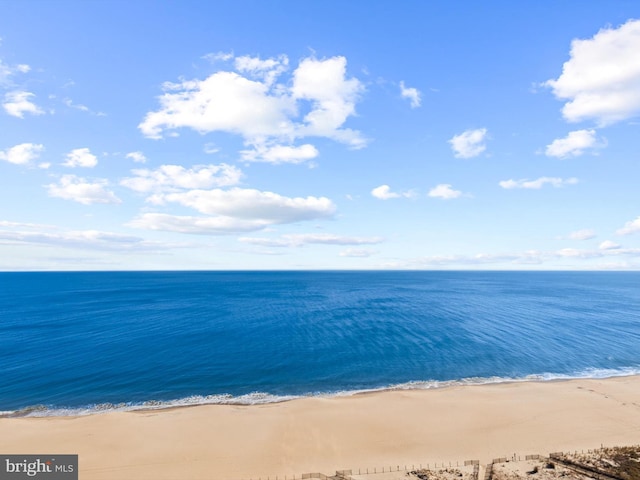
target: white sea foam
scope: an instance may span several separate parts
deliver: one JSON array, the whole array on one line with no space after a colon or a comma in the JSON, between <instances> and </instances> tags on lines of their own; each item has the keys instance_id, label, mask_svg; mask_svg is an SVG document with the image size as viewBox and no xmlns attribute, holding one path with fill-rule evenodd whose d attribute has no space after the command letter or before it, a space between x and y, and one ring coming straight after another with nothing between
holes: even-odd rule
<instances>
[{"instance_id":1,"label":"white sea foam","mask_svg":"<svg viewBox=\"0 0 640 480\"><path fill-rule=\"evenodd\" d=\"M521 377L473 377L455 380L437 380L413 381L374 388L333 391L334 392L315 392L302 395L276 395L265 392L257 392L236 396L230 394L196 395L170 400L152 400L136 403L120 403L116 404L108 403L89 405L78 407L49 407L42 405L35 405L18 410L6 411L0 411L0 418L17 417L81 416L111 412L145 410L155 410L202 405L259 405L284 402L300 398L317 397L326 398L347 396L386 391L409 390L425 390L461 386L468 386L518 382L567 380L576 379L600 379L625 376L640 375L640 366L615 369L605 369L591 368L572 374L546 373L528 375Z\"/></svg>"}]
</instances>

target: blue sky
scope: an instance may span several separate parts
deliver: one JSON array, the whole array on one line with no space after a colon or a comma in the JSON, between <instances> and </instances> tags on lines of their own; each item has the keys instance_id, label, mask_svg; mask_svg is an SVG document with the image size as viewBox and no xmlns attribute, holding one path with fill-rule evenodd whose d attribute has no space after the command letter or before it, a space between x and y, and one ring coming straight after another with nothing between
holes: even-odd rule
<instances>
[{"instance_id":1,"label":"blue sky","mask_svg":"<svg viewBox=\"0 0 640 480\"><path fill-rule=\"evenodd\" d=\"M634 1L351 2L237 1L232 2L0 1L0 270L229 269L640 269L640 158L640 4Z\"/></svg>"}]
</instances>

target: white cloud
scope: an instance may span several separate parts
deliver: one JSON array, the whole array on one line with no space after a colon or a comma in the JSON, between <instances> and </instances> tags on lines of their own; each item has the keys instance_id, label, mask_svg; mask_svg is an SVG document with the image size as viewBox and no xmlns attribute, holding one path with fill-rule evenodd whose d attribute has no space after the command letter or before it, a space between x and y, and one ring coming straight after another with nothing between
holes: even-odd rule
<instances>
[{"instance_id":1,"label":"white cloud","mask_svg":"<svg viewBox=\"0 0 640 480\"><path fill-rule=\"evenodd\" d=\"M404 81L401 81L400 84L401 96L404 98L409 99L411 108L416 108L421 106L421 94L416 88L412 88L406 87Z\"/></svg>"},{"instance_id":2,"label":"white cloud","mask_svg":"<svg viewBox=\"0 0 640 480\"><path fill-rule=\"evenodd\" d=\"M20 118L24 118L24 114L27 113L34 115L41 115L45 113L42 109L40 109L37 105L30 101L30 98L35 96L33 93L24 91L13 91L5 94L3 107L8 114Z\"/></svg>"},{"instance_id":3,"label":"white cloud","mask_svg":"<svg viewBox=\"0 0 640 480\"><path fill-rule=\"evenodd\" d=\"M51 184L47 185L48 192L49 196L78 202L85 205L98 204L117 204L122 202L112 191L107 189L108 185L108 180L99 179L92 182L74 175L63 175L57 184Z\"/></svg>"},{"instance_id":4,"label":"white cloud","mask_svg":"<svg viewBox=\"0 0 640 480\"><path fill-rule=\"evenodd\" d=\"M0 160L4 160L10 163L21 165L26 165L39 157L44 148L42 144L24 143L23 144L19 144L0 152Z\"/></svg>"},{"instance_id":5,"label":"white cloud","mask_svg":"<svg viewBox=\"0 0 640 480\"><path fill-rule=\"evenodd\" d=\"M274 145L291 144L295 139L313 136L329 138L346 144L353 148L360 148L366 145L366 141L359 132L342 126L349 117L355 115L355 105L364 88L360 81L346 76L346 58L334 57L323 60L308 58L302 60L292 74L288 82L276 83L276 79L285 71L288 60L284 55L275 59L263 60L251 57L237 57L235 64L237 72L219 71L202 80L186 80L179 83L166 83L164 87L165 93L159 97L160 109L148 113L138 127L145 136L157 139L180 128L191 128L203 134L218 131L241 135L247 145L259 152L261 147L269 151ZM299 119L300 111L308 111L303 118ZM304 147L308 155L310 147ZM283 147L294 149L301 147Z\"/></svg>"},{"instance_id":6,"label":"white cloud","mask_svg":"<svg viewBox=\"0 0 640 480\"><path fill-rule=\"evenodd\" d=\"M132 159L134 162L139 163L146 163L147 160L144 154L140 151L135 151L126 154L126 158Z\"/></svg>"},{"instance_id":7,"label":"white cloud","mask_svg":"<svg viewBox=\"0 0 640 480\"><path fill-rule=\"evenodd\" d=\"M186 192L158 195L158 201L176 203L192 208L204 214L230 217L238 219L265 222L265 224L278 224L332 217L335 212L335 205L326 197L303 197L290 198L271 192L266 192L250 189L233 188L229 190L214 189L210 190L191 190Z\"/></svg>"},{"instance_id":8,"label":"white cloud","mask_svg":"<svg viewBox=\"0 0 640 480\"><path fill-rule=\"evenodd\" d=\"M270 146L262 145L257 145L254 149L240 151L242 160L250 162L263 162L275 164L284 163L288 163L299 164L317 157L319 153L315 146L308 144L304 144L297 147L293 146L277 145Z\"/></svg>"},{"instance_id":9,"label":"white cloud","mask_svg":"<svg viewBox=\"0 0 640 480\"><path fill-rule=\"evenodd\" d=\"M596 134L595 130L583 130L571 131L565 138L556 139L546 147L545 155L560 158L575 157L585 154L585 150L606 147L606 141L597 142L596 138Z\"/></svg>"},{"instance_id":10,"label":"white cloud","mask_svg":"<svg viewBox=\"0 0 640 480\"><path fill-rule=\"evenodd\" d=\"M65 105L70 108L72 108L85 112L90 112L90 109L86 106L82 104L78 104L74 103L71 99L67 98L63 100Z\"/></svg>"},{"instance_id":11,"label":"white cloud","mask_svg":"<svg viewBox=\"0 0 640 480\"><path fill-rule=\"evenodd\" d=\"M640 249L634 248L626 249L622 248L596 249L592 250L586 249L564 248L554 251L542 251L532 250L516 253L481 253L473 255L437 255L396 262L390 266L394 268L421 268L441 266L446 267L500 264L523 265L540 265L550 262L563 261L567 259L574 261L583 260L587 261L600 258L625 256L629 257L640 258ZM589 264L589 268L593 268L593 264Z\"/></svg>"},{"instance_id":12,"label":"white cloud","mask_svg":"<svg viewBox=\"0 0 640 480\"><path fill-rule=\"evenodd\" d=\"M618 249L622 247L618 244L612 241L608 240L601 242L598 248L601 250L607 250Z\"/></svg>"},{"instance_id":13,"label":"white cloud","mask_svg":"<svg viewBox=\"0 0 640 480\"><path fill-rule=\"evenodd\" d=\"M267 247L299 247L310 244L345 245L357 245L378 244L385 240L380 237L354 237L342 236L331 234L294 234L290 235L283 235L279 238L275 239L267 238L245 237L238 238L240 242Z\"/></svg>"},{"instance_id":14,"label":"white cloud","mask_svg":"<svg viewBox=\"0 0 640 480\"><path fill-rule=\"evenodd\" d=\"M564 179L557 177L541 177L535 180L522 179L518 180L512 179L498 182L500 186L505 189L541 189L546 183L556 188L562 187L568 185L578 184L578 179L574 177Z\"/></svg>"},{"instance_id":15,"label":"white cloud","mask_svg":"<svg viewBox=\"0 0 640 480\"><path fill-rule=\"evenodd\" d=\"M640 216L634 220L626 222L623 228L617 230L616 233L619 235L626 235L634 233L640 232Z\"/></svg>"},{"instance_id":16,"label":"white cloud","mask_svg":"<svg viewBox=\"0 0 640 480\"><path fill-rule=\"evenodd\" d=\"M471 158L477 156L486 150L485 141L487 137L487 128L479 128L481 129L467 130L458 135L455 135L448 141L451 145L455 157L460 158Z\"/></svg>"},{"instance_id":17,"label":"white cloud","mask_svg":"<svg viewBox=\"0 0 640 480\"><path fill-rule=\"evenodd\" d=\"M98 162L97 157L91 153L89 148L80 148L70 151L66 156L66 161L61 165L69 167L79 167L92 168L96 166Z\"/></svg>"},{"instance_id":18,"label":"white cloud","mask_svg":"<svg viewBox=\"0 0 640 480\"><path fill-rule=\"evenodd\" d=\"M569 239L574 240L580 240L578 241L588 240L596 237L596 234L594 230L590 229L580 229L582 230L575 231L570 233L568 237Z\"/></svg>"},{"instance_id":19,"label":"white cloud","mask_svg":"<svg viewBox=\"0 0 640 480\"><path fill-rule=\"evenodd\" d=\"M54 246L76 249L119 251L158 250L179 247L179 244L166 244L148 241L136 236L93 230L79 230L61 231L55 226L32 224L22 224L14 222L0 222L0 242L9 242L19 244Z\"/></svg>"},{"instance_id":20,"label":"white cloud","mask_svg":"<svg viewBox=\"0 0 640 480\"><path fill-rule=\"evenodd\" d=\"M563 73L556 79L549 80L543 84L550 87L557 98L567 101L562 110L564 118L571 122L593 119L603 126L633 117L640 112L640 52L640 20L631 20L617 28L605 28L589 39L584 40L576 39L571 42L570 58L563 66Z\"/></svg>"},{"instance_id":21,"label":"white cloud","mask_svg":"<svg viewBox=\"0 0 640 480\"><path fill-rule=\"evenodd\" d=\"M583 250L572 248L565 248L555 251L554 255L558 257L580 258L584 259L593 258L601 256L601 253L596 251L590 250Z\"/></svg>"},{"instance_id":22,"label":"white cloud","mask_svg":"<svg viewBox=\"0 0 640 480\"><path fill-rule=\"evenodd\" d=\"M135 191L143 193L166 191L174 191L178 189L196 189L237 185L243 173L236 167L225 164L219 165L197 165L189 169L179 165L163 165L154 170L146 169L138 169L132 170L133 176L122 180L120 184Z\"/></svg>"},{"instance_id":23,"label":"white cloud","mask_svg":"<svg viewBox=\"0 0 640 480\"><path fill-rule=\"evenodd\" d=\"M209 142L204 145L203 149L204 153L209 154L214 154L218 152L219 152L219 148L213 142Z\"/></svg>"},{"instance_id":24,"label":"white cloud","mask_svg":"<svg viewBox=\"0 0 640 480\"><path fill-rule=\"evenodd\" d=\"M288 69L289 60L286 55L280 55L279 57L262 60L258 57L245 56L235 57L235 66L236 70L262 80L269 86L273 84L279 75L280 75Z\"/></svg>"},{"instance_id":25,"label":"white cloud","mask_svg":"<svg viewBox=\"0 0 640 480\"><path fill-rule=\"evenodd\" d=\"M369 257L378 253L378 250L368 249L357 249L349 248L339 253L339 256L343 257L364 258Z\"/></svg>"},{"instance_id":26,"label":"white cloud","mask_svg":"<svg viewBox=\"0 0 640 480\"><path fill-rule=\"evenodd\" d=\"M371 195L379 199L385 200L393 198L397 198L400 197L400 194L391 192L389 185L382 185L371 190Z\"/></svg>"},{"instance_id":27,"label":"white cloud","mask_svg":"<svg viewBox=\"0 0 640 480\"><path fill-rule=\"evenodd\" d=\"M411 190L399 193L395 192L392 192L389 186L385 184L375 188L370 191L371 195L378 199L385 200L402 197L409 198L413 198L416 196L415 192Z\"/></svg>"},{"instance_id":28,"label":"white cloud","mask_svg":"<svg viewBox=\"0 0 640 480\"><path fill-rule=\"evenodd\" d=\"M127 226L137 228L159 231L168 231L181 233L207 235L218 234L227 234L253 231L262 229L270 225L269 221L257 219L246 219L234 218L226 216L208 217L180 216L157 213L145 213L130 221Z\"/></svg>"},{"instance_id":29,"label":"white cloud","mask_svg":"<svg viewBox=\"0 0 640 480\"><path fill-rule=\"evenodd\" d=\"M271 92L268 86L262 82L248 79L234 72L218 72L203 80L193 80L175 84L167 83L164 86L165 93L159 98L161 106L160 110L148 113L139 127L145 136L157 139L161 138L164 131L187 127L202 133L217 131L240 134L246 139L252 141L263 138L293 135L294 127L289 117L296 113L294 102L286 96Z\"/></svg>"},{"instance_id":30,"label":"white cloud","mask_svg":"<svg viewBox=\"0 0 640 480\"><path fill-rule=\"evenodd\" d=\"M312 109L304 118L304 124L297 129L297 136L318 136L330 138L347 144L353 148L361 148L366 145L366 141L359 132L349 129L340 129L348 117L355 114L355 105L365 88L357 78L346 79L346 58L339 56L324 60L318 60L314 58L307 58L301 61L298 67L293 73L292 97L297 100L302 99L312 101Z\"/></svg>"},{"instance_id":31,"label":"white cloud","mask_svg":"<svg viewBox=\"0 0 640 480\"><path fill-rule=\"evenodd\" d=\"M233 52L218 52L214 53L210 53L203 56L202 58L214 63L217 61L228 61L234 58L234 56Z\"/></svg>"},{"instance_id":32,"label":"white cloud","mask_svg":"<svg viewBox=\"0 0 640 480\"><path fill-rule=\"evenodd\" d=\"M423 257L411 260L407 262L397 264L395 267L414 268L420 268L438 266L470 265L504 263L512 263L518 261L522 256L514 254L491 254L481 253L474 255L436 255ZM531 259L531 255L523 255L526 259Z\"/></svg>"},{"instance_id":33,"label":"white cloud","mask_svg":"<svg viewBox=\"0 0 640 480\"><path fill-rule=\"evenodd\" d=\"M454 190L450 184L440 184L429 190L428 197L441 198L446 200L458 198L464 194L460 191Z\"/></svg>"},{"instance_id":34,"label":"white cloud","mask_svg":"<svg viewBox=\"0 0 640 480\"><path fill-rule=\"evenodd\" d=\"M10 84L9 78L18 73L26 73L31 70L30 66L25 64L11 65L5 64L0 58L0 85Z\"/></svg>"}]
</instances>

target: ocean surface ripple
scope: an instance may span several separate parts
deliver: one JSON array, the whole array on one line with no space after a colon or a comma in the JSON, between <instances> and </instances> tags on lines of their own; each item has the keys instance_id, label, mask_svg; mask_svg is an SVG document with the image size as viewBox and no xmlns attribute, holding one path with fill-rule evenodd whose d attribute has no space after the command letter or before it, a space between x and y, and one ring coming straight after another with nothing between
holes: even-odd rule
<instances>
[{"instance_id":1,"label":"ocean surface ripple","mask_svg":"<svg viewBox=\"0 0 640 480\"><path fill-rule=\"evenodd\" d=\"M0 273L0 416L63 415L210 403L250 404L276 402L311 395L343 395L382 389L435 388L449 385L639 374L640 366L640 272L390 272L106 272Z\"/></svg>"}]
</instances>

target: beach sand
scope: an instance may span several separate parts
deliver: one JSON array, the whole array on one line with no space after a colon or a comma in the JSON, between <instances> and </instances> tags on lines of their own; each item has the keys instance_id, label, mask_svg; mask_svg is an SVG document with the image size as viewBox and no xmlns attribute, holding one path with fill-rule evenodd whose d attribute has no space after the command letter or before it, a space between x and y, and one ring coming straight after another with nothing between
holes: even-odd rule
<instances>
[{"instance_id":1,"label":"beach sand","mask_svg":"<svg viewBox=\"0 0 640 480\"><path fill-rule=\"evenodd\" d=\"M107 413L76 417L0 418L0 453L38 454L65 453L79 454L81 480L267 479L300 478L301 473L318 472L329 474L342 469L360 470L419 465L477 460L485 464L498 457L577 450L640 443L640 376L619 378L541 382L523 382L451 387L428 390L385 391L341 397L300 399L282 403L253 406L209 405L158 410Z\"/></svg>"}]
</instances>

